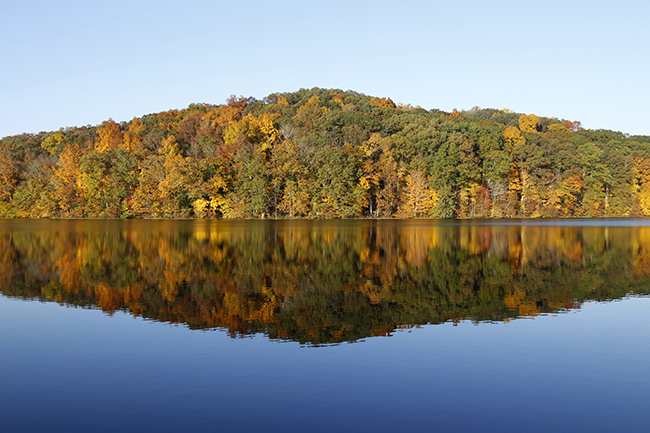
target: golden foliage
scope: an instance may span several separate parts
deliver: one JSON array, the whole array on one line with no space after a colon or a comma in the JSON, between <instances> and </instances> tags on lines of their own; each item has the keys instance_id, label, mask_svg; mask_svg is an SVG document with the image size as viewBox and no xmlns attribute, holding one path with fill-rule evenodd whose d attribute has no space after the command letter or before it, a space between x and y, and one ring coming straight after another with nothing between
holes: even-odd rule
<instances>
[{"instance_id":1,"label":"golden foliage","mask_svg":"<svg viewBox=\"0 0 650 433\"><path fill-rule=\"evenodd\" d=\"M129 126L127 131L123 135L123 141L122 146L128 151L137 154L141 154L145 151L142 147L142 137L138 134L144 129L144 125L140 118L134 118L131 122Z\"/></svg>"},{"instance_id":2,"label":"golden foliage","mask_svg":"<svg viewBox=\"0 0 650 433\"><path fill-rule=\"evenodd\" d=\"M428 184L428 179L421 170L417 170L412 173L408 174L405 179L405 190L403 198L403 203L400 208L401 214L405 217L412 217L427 216L434 207L439 198L437 192L431 189Z\"/></svg>"},{"instance_id":3,"label":"golden foliage","mask_svg":"<svg viewBox=\"0 0 650 433\"><path fill-rule=\"evenodd\" d=\"M123 134L120 128L120 125L115 122L111 119L107 121L102 122L102 126L97 131L97 141L95 144L95 148L100 152L117 149L119 147L123 145Z\"/></svg>"},{"instance_id":4,"label":"golden foliage","mask_svg":"<svg viewBox=\"0 0 650 433\"><path fill-rule=\"evenodd\" d=\"M251 143L258 144L263 151L270 148L280 140L281 134L275 126L274 122L280 115L276 113L263 113L257 117L249 113L239 121L230 123L224 134L224 140L227 144L231 144L235 143L240 135L245 136Z\"/></svg>"},{"instance_id":5,"label":"golden foliage","mask_svg":"<svg viewBox=\"0 0 650 433\"><path fill-rule=\"evenodd\" d=\"M549 125L547 129L551 132L567 132L568 130L563 124L557 123L553 123Z\"/></svg>"},{"instance_id":6,"label":"golden foliage","mask_svg":"<svg viewBox=\"0 0 650 433\"><path fill-rule=\"evenodd\" d=\"M205 116L211 123L211 125L214 130L225 129L231 124L240 120L242 116L242 113L247 104L247 100L242 97L237 98L233 95L227 99L227 104L216 108L207 112ZM278 102L280 103L282 96L278 98Z\"/></svg>"},{"instance_id":7,"label":"golden foliage","mask_svg":"<svg viewBox=\"0 0 650 433\"><path fill-rule=\"evenodd\" d=\"M511 149L526 142L526 139L518 128L514 126L508 126L503 132L503 136L505 140L507 146Z\"/></svg>"},{"instance_id":8,"label":"golden foliage","mask_svg":"<svg viewBox=\"0 0 650 433\"><path fill-rule=\"evenodd\" d=\"M638 194L639 206L644 216L650 216L650 183L645 183L641 188Z\"/></svg>"},{"instance_id":9,"label":"golden foliage","mask_svg":"<svg viewBox=\"0 0 650 433\"><path fill-rule=\"evenodd\" d=\"M532 114L529 115L523 114L519 118L519 127L521 131L530 132L538 132L541 126L541 121L536 115Z\"/></svg>"},{"instance_id":10,"label":"golden foliage","mask_svg":"<svg viewBox=\"0 0 650 433\"><path fill-rule=\"evenodd\" d=\"M65 135L60 132L52 134L45 138L41 143L41 147L48 151L51 154L56 154L61 145L65 140Z\"/></svg>"},{"instance_id":11,"label":"golden foliage","mask_svg":"<svg viewBox=\"0 0 650 433\"><path fill-rule=\"evenodd\" d=\"M7 148L0 147L0 201L6 200L10 200L12 196L12 192L17 182L16 177L18 165Z\"/></svg>"},{"instance_id":12,"label":"golden foliage","mask_svg":"<svg viewBox=\"0 0 650 433\"><path fill-rule=\"evenodd\" d=\"M451 120L455 120L460 119L460 113L455 107L452 112L449 115L449 119Z\"/></svg>"},{"instance_id":13,"label":"golden foliage","mask_svg":"<svg viewBox=\"0 0 650 433\"><path fill-rule=\"evenodd\" d=\"M201 218L205 217L206 213L206 208L207 210L211 202L202 198L201 198L193 201L192 204L195 216L199 218Z\"/></svg>"},{"instance_id":14,"label":"golden foliage","mask_svg":"<svg viewBox=\"0 0 650 433\"><path fill-rule=\"evenodd\" d=\"M385 97L387 98L379 98L375 97L370 99L370 104L376 105L380 107L390 108L393 109L397 109L397 105L393 102L391 98Z\"/></svg>"}]
</instances>

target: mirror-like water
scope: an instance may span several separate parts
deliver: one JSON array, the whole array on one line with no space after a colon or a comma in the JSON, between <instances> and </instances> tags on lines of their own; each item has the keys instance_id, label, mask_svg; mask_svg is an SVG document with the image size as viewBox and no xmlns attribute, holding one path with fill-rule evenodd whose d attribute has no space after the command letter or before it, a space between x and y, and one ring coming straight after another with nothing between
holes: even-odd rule
<instances>
[{"instance_id":1,"label":"mirror-like water","mask_svg":"<svg viewBox=\"0 0 650 433\"><path fill-rule=\"evenodd\" d=\"M198 428L228 431L274 430L347 431L445 430L450 431L645 431L650 420L644 409L650 383L647 370L650 294L650 225L646 220L552 221L491 224L485 221L40 221L0 220L0 399L0 431L133 431L187 430Z\"/></svg>"}]
</instances>

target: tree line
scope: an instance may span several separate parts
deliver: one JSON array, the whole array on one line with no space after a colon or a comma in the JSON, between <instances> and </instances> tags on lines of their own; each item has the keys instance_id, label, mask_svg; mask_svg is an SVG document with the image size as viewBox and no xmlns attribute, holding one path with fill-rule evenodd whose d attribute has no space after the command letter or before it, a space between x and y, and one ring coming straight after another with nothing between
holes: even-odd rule
<instances>
[{"instance_id":1,"label":"tree line","mask_svg":"<svg viewBox=\"0 0 650 433\"><path fill-rule=\"evenodd\" d=\"M592 217L650 215L650 138L606 130L586 130L577 122L491 109L444 112L394 103L390 98L373 97L350 91L313 88L290 93L272 94L261 100L232 96L223 105L194 104L185 109L149 114L120 124L110 119L97 126L71 127L52 132L5 137L0 142L0 216L40 218L496 218L527 217Z\"/></svg>"}]
</instances>

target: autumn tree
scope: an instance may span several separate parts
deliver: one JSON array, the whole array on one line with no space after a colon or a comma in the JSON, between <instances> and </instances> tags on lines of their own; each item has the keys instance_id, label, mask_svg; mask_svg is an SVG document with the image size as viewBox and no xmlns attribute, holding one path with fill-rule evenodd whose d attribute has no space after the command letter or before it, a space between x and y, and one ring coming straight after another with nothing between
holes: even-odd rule
<instances>
[{"instance_id":1,"label":"autumn tree","mask_svg":"<svg viewBox=\"0 0 650 433\"><path fill-rule=\"evenodd\" d=\"M431 211L435 206L438 199L437 193L430 189L428 180L424 173L420 170L416 170L406 176L405 185L403 192L403 203L400 207L400 215L407 218L425 216L429 216Z\"/></svg>"},{"instance_id":2,"label":"autumn tree","mask_svg":"<svg viewBox=\"0 0 650 433\"><path fill-rule=\"evenodd\" d=\"M650 214L650 159L639 156L635 158L634 164L635 182L636 190L638 191L637 196L638 205L643 215L648 217Z\"/></svg>"},{"instance_id":3,"label":"autumn tree","mask_svg":"<svg viewBox=\"0 0 650 433\"><path fill-rule=\"evenodd\" d=\"M382 152L381 142L382 138L380 134L374 133L367 141L363 142L359 148L359 154L361 161L361 167L362 173L359 182L364 191L363 205L368 207L368 212L370 216L376 216L377 206L377 198L381 185L381 168L380 164Z\"/></svg>"},{"instance_id":4,"label":"autumn tree","mask_svg":"<svg viewBox=\"0 0 650 433\"><path fill-rule=\"evenodd\" d=\"M55 158L48 154L41 154L24 164L21 175L22 179L17 186L14 192L12 203L15 207L15 216L22 217L36 218L51 217L55 216L56 208L56 198L55 198L51 180L55 163Z\"/></svg>"},{"instance_id":5,"label":"autumn tree","mask_svg":"<svg viewBox=\"0 0 650 433\"><path fill-rule=\"evenodd\" d=\"M376 200L376 214L384 216L394 216L399 212L400 194L400 185L405 172L406 172L406 166L404 162L398 163L393 154L389 140L382 140L381 144L382 148L377 164L379 169L379 180L380 184Z\"/></svg>"},{"instance_id":6,"label":"autumn tree","mask_svg":"<svg viewBox=\"0 0 650 433\"><path fill-rule=\"evenodd\" d=\"M190 176L189 161L183 156L175 137L171 134L164 142L160 150L162 166L164 177L162 181L158 186L163 205L163 212L168 216L176 217L181 216L185 216L189 210L191 205L189 195Z\"/></svg>"},{"instance_id":7,"label":"autumn tree","mask_svg":"<svg viewBox=\"0 0 650 433\"><path fill-rule=\"evenodd\" d=\"M371 98L369 102L370 102L370 104L376 105L380 107L395 109L397 108L397 105L393 102L391 98Z\"/></svg>"},{"instance_id":8,"label":"autumn tree","mask_svg":"<svg viewBox=\"0 0 650 433\"><path fill-rule=\"evenodd\" d=\"M130 206L123 200L132 195L137 183L136 162L134 155L121 148L101 152L94 150L81 157L79 161L79 185L85 201L85 207L90 217L118 217L123 216L124 212L129 210Z\"/></svg>"},{"instance_id":9,"label":"autumn tree","mask_svg":"<svg viewBox=\"0 0 650 433\"><path fill-rule=\"evenodd\" d=\"M233 96L222 105L192 104L185 109L149 114L120 124L110 119L100 125L0 138L0 216L113 217L307 217L391 217L403 215L468 218L477 217L617 216L647 214L646 195L650 195L639 161L650 158L650 137L632 136L609 130L584 130L580 123L479 107L450 113L393 103L389 98L377 98L350 91L313 88L290 93L272 94L260 100ZM434 205L425 212L414 191L425 189L423 181L435 196Z\"/></svg>"},{"instance_id":10,"label":"autumn tree","mask_svg":"<svg viewBox=\"0 0 650 433\"><path fill-rule=\"evenodd\" d=\"M109 150L114 150L123 145L123 134L119 124L110 119L101 123L103 124L97 131L97 140L95 144L95 149L100 152L103 152Z\"/></svg>"},{"instance_id":11,"label":"autumn tree","mask_svg":"<svg viewBox=\"0 0 650 433\"><path fill-rule=\"evenodd\" d=\"M230 218L265 218L268 214L268 182L266 174L265 155L263 151L259 146L249 143L244 143L237 152L234 159L234 163L235 177L228 211L224 216Z\"/></svg>"},{"instance_id":12,"label":"autumn tree","mask_svg":"<svg viewBox=\"0 0 650 433\"><path fill-rule=\"evenodd\" d=\"M585 129L582 126L580 121L570 121L566 120L562 124L568 131L573 132L577 132Z\"/></svg>"},{"instance_id":13,"label":"autumn tree","mask_svg":"<svg viewBox=\"0 0 650 433\"><path fill-rule=\"evenodd\" d=\"M0 201L11 201L13 192L17 181L16 174L17 176L18 165L8 149L4 147L0 147Z\"/></svg>"},{"instance_id":14,"label":"autumn tree","mask_svg":"<svg viewBox=\"0 0 650 433\"><path fill-rule=\"evenodd\" d=\"M54 170L54 182L55 194L58 201L58 206L63 217L79 217L83 216L82 197L82 191L79 187L80 174L80 161L83 154L79 145L75 144L66 144L58 162L57 166Z\"/></svg>"},{"instance_id":15,"label":"autumn tree","mask_svg":"<svg viewBox=\"0 0 650 433\"><path fill-rule=\"evenodd\" d=\"M140 164L140 170L138 176L138 184L135 189L131 199L133 212L139 217L151 218L152 217L163 217L165 212L163 200L163 192L160 187L165 180L166 176L163 156L154 154L146 157Z\"/></svg>"},{"instance_id":16,"label":"autumn tree","mask_svg":"<svg viewBox=\"0 0 650 433\"><path fill-rule=\"evenodd\" d=\"M64 146L66 142L66 136L61 132L56 132L44 138L42 142L41 141L41 146L51 154L54 155L58 155L64 150Z\"/></svg>"},{"instance_id":17,"label":"autumn tree","mask_svg":"<svg viewBox=\"0 0 650 433\"><path fill-rule=\"evenodd\" d=\"M528 115L522 114L519 118L519 127L521 131L530 132L537 132L541 129L541 124L540 120L536 115L532 114Z\"/></svg>"},{"instance_id":18,"label":"autumn tree","mask_svg":"<svg viewBox=\"0 0 650 433\"><path fill-rule=\"evenodd\" d=\"M303 129L307 134L313 131L317 121L328 112L328 108L320 106L320 98L317 96L312 96L307 102L307 103L298 109L293 119L297 126Z\"/></svg>"},{"instance_id":19,"label":"autumn tree","mask_svg":"<svg viewBox=\"0 0 650 433\"><path fill-rule=\"evenodd\" d=\"M309 212L310 194L308 184L308 171L300 159L298 146L287 139L272 148L267 168L270 179L274 212L276 217L280 214L292 218L296 216L306 216Z\"/></svg>"}]
</instances>

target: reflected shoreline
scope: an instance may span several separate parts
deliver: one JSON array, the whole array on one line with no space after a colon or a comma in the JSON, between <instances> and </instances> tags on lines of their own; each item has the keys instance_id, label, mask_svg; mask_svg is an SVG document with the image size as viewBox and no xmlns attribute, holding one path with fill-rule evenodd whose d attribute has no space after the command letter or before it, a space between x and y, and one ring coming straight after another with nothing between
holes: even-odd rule
<instances>
[{"instance_id":1,"label":"reflected shoreline","mask_svg":"<svg viewBox=\"0 0 650 433\"><path fill-rule=\"evenodd\" d=\"M183 324L193 329L224 328L233 338L261 332L273 340L289 340L316 345L355 341L372 336L388 336L397 329L419 325L461 321L500 322L577 309L586 300L602 301L650 293L650 219L613 219L603 220L545 220L510 222L487 220L122 220L0 220L0 291L6 296L100 309L109 314L122 310L147 319Z\"/></svg>"}]
</instances>

